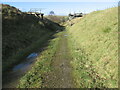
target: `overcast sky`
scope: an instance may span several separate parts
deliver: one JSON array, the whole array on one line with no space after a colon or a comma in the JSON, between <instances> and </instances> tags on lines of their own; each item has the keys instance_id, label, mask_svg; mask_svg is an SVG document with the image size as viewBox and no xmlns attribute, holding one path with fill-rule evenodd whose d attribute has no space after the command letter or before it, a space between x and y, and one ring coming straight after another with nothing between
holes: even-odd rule
<instances>
[{"instance_id":1,"label":"overcast sky","mask_svg":"<svg viewBox=\"0 0 120 90\"><path fill-rule=\"evenodd\" d=\"M41 2L44 0L40 0L39 1L38 3L38 0L29 0L29 2L25 2L28 0L26 0L24 3L23 0L3 0L5 1L1 1L3 2L1 3L8 4L17 8L21 10L22 11L28 11L32 8L37 8L41 9L44 14L45 12L45 15L48 15L50 11L54 11L56 15L68 15L69 13L80 12L85 13L89 13L93 11L106 9L109 8L118 6L118 1L120 0L71 0L73 1L69 0L65 0L63 1L65 2L60 2L64 0L56 0L57 2L52 2L55 1L55 0L50 0L48 1L50 2L46 2L49 0L45 0L43 1L45 2Z\"/></svg>"}]
</instances>

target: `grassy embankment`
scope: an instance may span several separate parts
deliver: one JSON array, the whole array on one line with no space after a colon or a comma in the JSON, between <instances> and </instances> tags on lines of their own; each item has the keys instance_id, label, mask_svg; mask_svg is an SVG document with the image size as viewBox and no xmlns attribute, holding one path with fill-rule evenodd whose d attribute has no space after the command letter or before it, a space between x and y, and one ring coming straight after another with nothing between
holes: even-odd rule
<instances>
[{"instance_id":1,"label":"grassy embankment","mask_svg":"<svg viewBox=\"0 0 120 90\"><path fill-rule=\"evenodd\" d=\"M73 75L74 75L77 87L82 88L93 88L100 87L113 88L117 88L118 86L118 20L118 15L117 17L118 9L116 8L105 9L107 10L96 11L91 13L82 18L79 22L70 27L69 25L68 29L69 41L69 46L71 51L71 55L73 58L72 62L71 63L73 67Z\"/></svg>"},{"instance_id":2,"label":"grassy embankment","mask_svg":"<svg viewBox=\"0 0 120 90\"><path fill-rule=\"evenodd\" d=\"M62 16L52 15L49 15L45 16L46 18L56 23L58 23L62 25L68 20L68 16Z\"/></svg>"},{"instance_id":3,"label":"grassy embankment","mask_svg":"<svg viewBox=\"0 0 120 90\"><path fill-rule=\"evenodd\" d=\"M30 53L35 52L39 52L44 45L47 44L49 39L53 38L52 34L53 36L58 29L62 29L61 28L58 24L51 21L47 19L41 20L40 18L36 17L33 15L29 15L26 13L22 12L14 7L7 5L2 5L2 16L3 14L2 21L3 19L2 24L3 24L2 29L3 27L2 36L3 34L2 41L3 41L2 46L3 44L2 51L3 67L3 71L5 71L9 69L11 67L17 63L18 63L25 59L25 57L29 55Z\"/></svg>"}]
</instances>

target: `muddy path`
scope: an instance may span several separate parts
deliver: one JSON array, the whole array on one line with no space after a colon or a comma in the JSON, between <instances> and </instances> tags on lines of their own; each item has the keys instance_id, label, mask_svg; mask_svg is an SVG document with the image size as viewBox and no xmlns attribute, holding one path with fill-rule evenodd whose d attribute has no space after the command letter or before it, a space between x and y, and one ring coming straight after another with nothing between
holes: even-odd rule
<instances>
[{"instance_id":1,"label":"muddy path","mask_svg":"<svg viewBox=\"0 0 120 90\"><path fill-rule=\"evenodd\" d=\"M42 86L49 88L74 88L74 86L75 88L73 79L72 74L72 68L70 64L70 60L71 61L69 50L68 47L67 38L67 34L65 30L61 35L60 38L59 45L55 55L52 61L52 70L51 72L46 74L45 76L44 74L44 85Z\"/></svg>"}]
</instances>

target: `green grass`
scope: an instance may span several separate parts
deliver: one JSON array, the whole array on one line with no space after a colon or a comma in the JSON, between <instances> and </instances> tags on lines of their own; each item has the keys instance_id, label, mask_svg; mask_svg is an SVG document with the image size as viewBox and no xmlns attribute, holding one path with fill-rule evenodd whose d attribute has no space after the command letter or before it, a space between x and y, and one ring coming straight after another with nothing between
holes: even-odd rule
<instances>
[{"instance_id":1,"label":"green grass","mask_svg":"<svg viewBox=\"0 0 120 90\"><path fill-rule=\"evenodd\" d=\"M12 66L22 61L30 54L34 52L36 52L40 51L41 47L42 49L51 37L49 36L53 34L52 31L50 34L50 32L46 35L45 35L38 40L34 43L30 44L29 47L27 47L23 49L22 48L18 51L15 52L17 53L15 53L8 58L7 58L6 62L3 62L3 70L7 70L11 68L12 68Z\"/></svg>"},{"instance_id":2,"label":"green grass","mask_svg":"<svg viewBox=\"0 0 120 90\"><path fill-rule=\"evenodd\" d=\"M25 74L25 76L23 76L20 80L20 85L19 83L18 88L38 88L45 87L41 84L44 83L42 79L44 78L42 76L46 73L50 72L51 70L51 63L53 59L53 55L54 56L58 46L59 39L60 39L59 37L60 33L55 35L56 38L49 41L51 42L49 43L47 49L44 51L42 53L37 59L36 63L35 63L30 71Z\"/></svg>"},{"instance_id":3,"label":"green grass","mask_svg":"<svg viewBox=\"0 0 120 90\"><path fill-rule=\"evenodd\" d=\"M96 11L89 14L82 18L78 23L73 25L72 27L68 26L69 40L69 46L71 50L71 55L73 58L72 62L71 63L74 69L73 71L73 75L74 75L77 87L82 88L97 88L95 87L117 88L118 86L118 21L117 23L118 17L118 9L116 8L112 8L108 9L100 11Z\"/></svg>"}]
</instances>

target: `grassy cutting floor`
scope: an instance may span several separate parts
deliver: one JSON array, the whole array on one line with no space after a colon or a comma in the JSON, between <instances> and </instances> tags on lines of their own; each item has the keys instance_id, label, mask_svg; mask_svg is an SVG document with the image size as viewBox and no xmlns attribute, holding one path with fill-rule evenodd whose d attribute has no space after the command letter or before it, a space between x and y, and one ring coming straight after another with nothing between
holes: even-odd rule
<instances>
[{"instance_id":1,"label":"grassy cutting floor","mask_svg":"<svg viewBox=\"0 0 120 90\"><path fill-rule=\"evenodd\" d=\"M59 37L60 37L60 38L57 50L56 51L55 56L54 56L51 64L51 68L52 68L51 72L44 75L45 79L44 77L44 86L48 88L72 88L76 87L74 85L72 74L72 68L70 64L71 59L70 57L70 53L68 48L67 39L68 35L67 35L66 31L63 31Z\"/></svg>"},{"instance_id":2,"label":"grassy cutting floor","mask_svg":"<svg viewBox=\"0 0 120 90\"><path fill-rule=\"evenodd\" d=\"M66 31L62 31L64 32L59 32L56 36L56 38L50 41L50 43L48 47L42 54L40 57L38 57L37 61L31 71L28 72L20 81L20 83L18 87L21 88L38 88L42 87L51 88L70 88L74 87L74 85L72 75L72 69L70 65L71 58L70 57L69 50L67 46L67 36Z\"/></svg>"}]
</instances>

